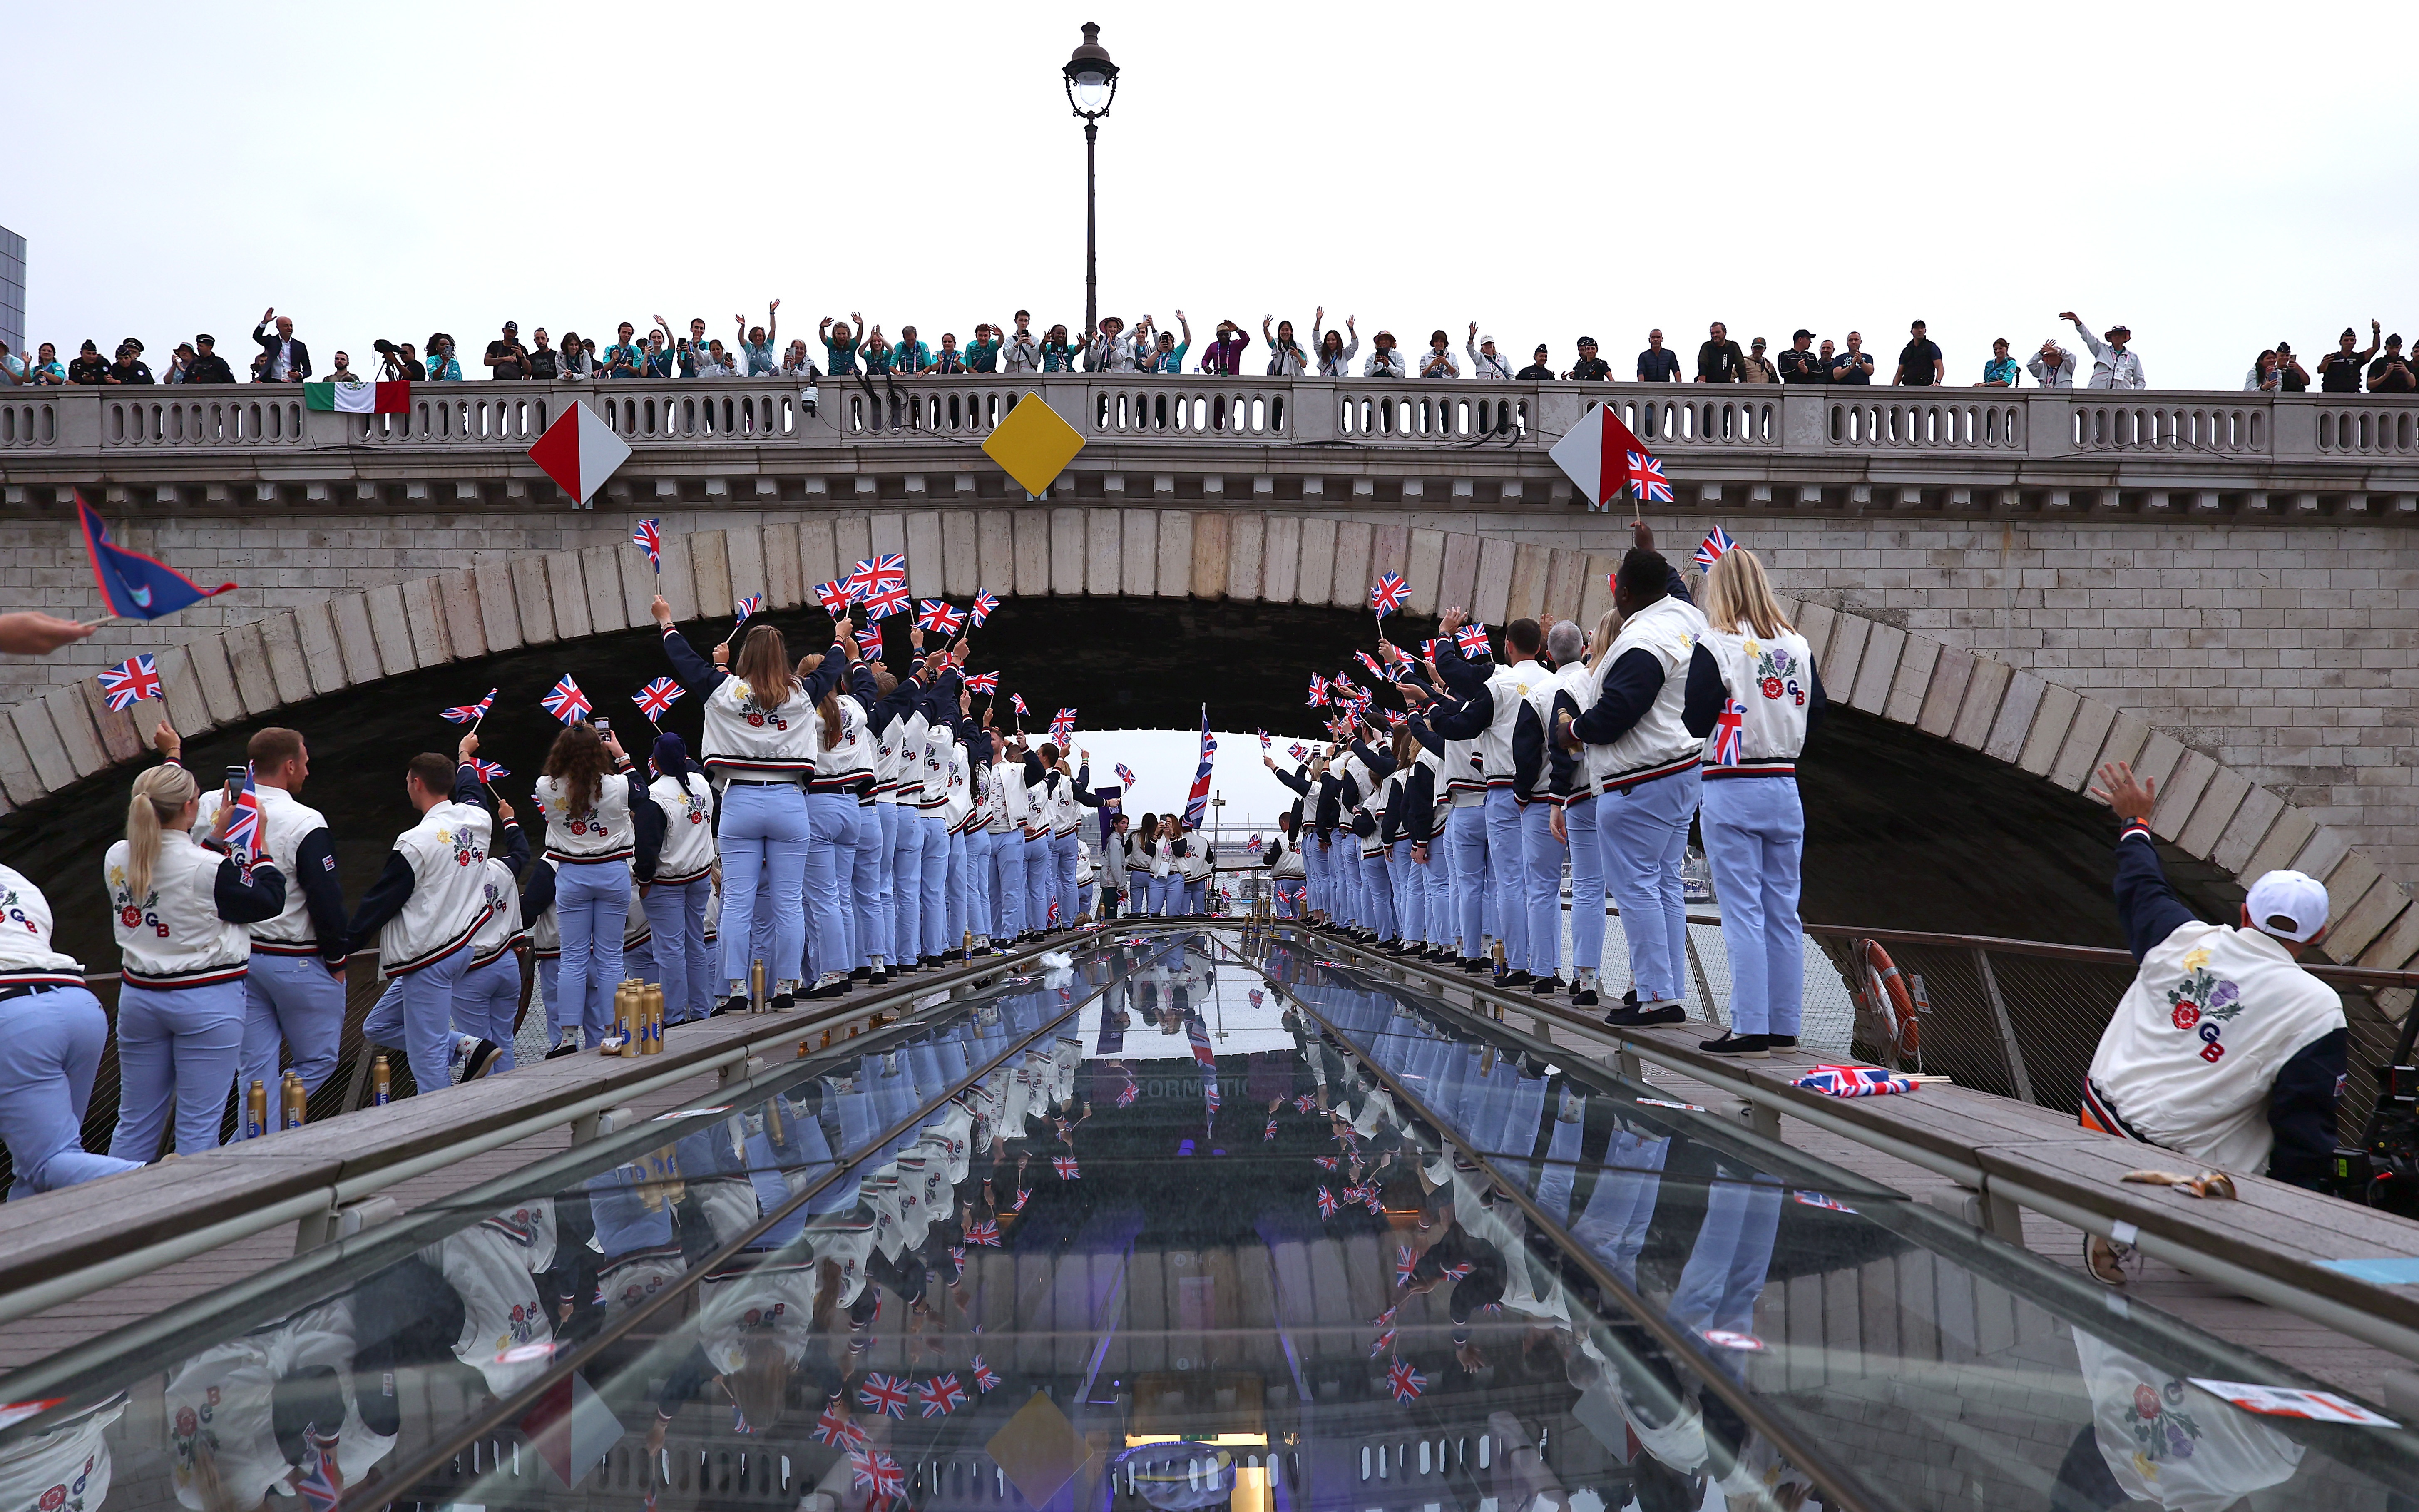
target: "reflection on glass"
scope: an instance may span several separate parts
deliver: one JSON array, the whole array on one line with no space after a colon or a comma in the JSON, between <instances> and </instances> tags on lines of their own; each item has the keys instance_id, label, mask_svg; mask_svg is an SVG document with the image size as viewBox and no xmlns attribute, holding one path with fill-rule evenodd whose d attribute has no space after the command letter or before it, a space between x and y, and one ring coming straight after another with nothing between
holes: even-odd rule
<instances>
[{"instance_id":1,"label":"reflection on glass","mask_svg":"<svg viewBox=\"0 0 2419 1512\"><path fill-rule=\"evenodd\" d=\"M291 1508L381 1503L968 1509L1548 1509L1855 1506L2220 1506L2254 1491L2315 1506L2376 1506L2411 1460L2405 1435L2257 1419L2188 1383L2210 1370L2285 1372L2168 1323L2117 1318L2069 1277L1710 1117L1641 1101L1651 1089L1284 947L1258 968L1208 933L1102 945L1044 979L1023 979L732 1088L717 1101L609 1134L526 1190L494 1186L396 1225L396 1249L299 1278L277 1317L229 1314L222 1340L167 1360L130 1351L108 1382L0 1433L0 1508Z\"/></svg>"}]
</instances>

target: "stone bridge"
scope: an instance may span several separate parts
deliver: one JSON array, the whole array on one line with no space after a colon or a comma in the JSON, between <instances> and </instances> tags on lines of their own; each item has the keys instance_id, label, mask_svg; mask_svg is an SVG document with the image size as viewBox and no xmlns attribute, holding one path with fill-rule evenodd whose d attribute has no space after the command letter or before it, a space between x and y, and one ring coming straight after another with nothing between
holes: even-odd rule
<instances>
[{"instance_id":1,"label":"stone bridge","mask_svg":"<svg viewBox=\"0 0 2419 1512\"><path fill-rule=\"evenodd\" d=\"M1587 513L1545 454L1592 398L1612 401L1664 458L1678 497L1649 516L1676 555L1716 522L1764 554L1818 649L1835 698L2077 791L2099 761L2124 757L2162 779L2161 834L2233 875L2290 864L2323 877L2336 900L2335 957L2399 967L2419 954L2419 813L2410 791L2419 563L2419 403L2391 397L1422 383L1060 376L821 385L756 381L419 387L409 413L371 418L307 412L290 389L66 390L0 399L0 520L8 605L93 615L97 599L64 506L78 489L110 514L120 538L238 592L155 625L114 626L56 658L0 667L11 703L0 729L0 796L21 808L137 753L133 721L100 708L90 672L138 650L158 650L175 718L197 730L440 662L645 624L655 579L626 536L635 514L666 519L665 591L683 618L714 614L751 591L782 609L872 550L904 551L915 594L1261 601L1361 608L1379 571L1405 571L1418 614L1459 602L1491 624L1541 610L1592 618L1626 536L1626 519ZM524 455L547 422L585 399L637 449L592 509L572 509ZM1086 436L1086 448L1043 500L1028 500L978 449L1007 406L1036 392ZM1909 803L1910 824L1939 823L1938 795Z\"/></svg>"}]
</instances>

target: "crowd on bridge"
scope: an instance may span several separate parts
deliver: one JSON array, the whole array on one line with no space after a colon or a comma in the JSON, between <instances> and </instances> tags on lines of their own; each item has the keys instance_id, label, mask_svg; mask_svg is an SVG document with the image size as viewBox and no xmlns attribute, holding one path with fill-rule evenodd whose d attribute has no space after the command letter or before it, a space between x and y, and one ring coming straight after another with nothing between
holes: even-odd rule
<instances>
[{"instance_id":1,"label":"crowd on bridge","mask_svg":"<svg viewBox=\"0 0 2419 1512\"><path fill-rule=\"evenodd\" d=\"M1064 707L1041 738L994 672L970 673L968 630L999 604L924 601L895 669L874 621L908 609L904 556L889 554L817 589L805 656L751 596L725 639L701 653L653 599L668 672L633 697L655 736L636 757L567 676L542 702L562 725L523 811L497 790L509 773L477 755L495 696L441 712L469 730L451 753L412 757L403 785L414 813L369 889L347 907L324 816L301 801L310 748L299 731L259 730L243 764L206 791L164 720L101 878L120 954L118 1120L107 1152L86 1151L80 1130L109 1026L78 962L51 949L52 907L29 879L0 867L0 1123L23 1194L216 1146L234 1093L260 1107L272 1082L306 1096L335 1071L351 954L375 950L385 989L361 1026L365 1044L398 1049L420 1093L511 1069L532 990L542 1001L548 1058L623 1045L616 992L635 980L661 986L668 1023L843 995L1133 913L1201 914L1217 856L1200 830L1214 744L1208 735L1183 813L1126 815L1132 772L1098 786ZM1718 529L1696 550L1703 605L1641 521L1597 623L1524 616L1493 630L1449 608L1415 653L1381 634L1409 590L1394 572L1371 590L1381 635L1358 659L1371 681L1312 671L1308 702L1327 712L1327 741L1262 756L1298 799L1257 858L1280 916L1520 993L1601 1006L1609 903L1618 910L1628 984L1605 1022L1631 1029L1685 1023L1688 947L1681 866L1694 829L1711 868L1729 962L1729 1016L1705 1054L1760 1059L1798 1052L1805 952L1798 906L1806 821L1796 766L1827 705L1812 647L1789 621L1759 559ZM2121 816L2117 906L2143 972L2104 1036L2084 1095L2086 1126L2315 1185L2329 1165L2348 1034L2339 999L2292 961L2326 932L2326 888L2292 871L2257 879L2237 927L2202 924L2167 889L2146 822L2156 795L2111 766L2100 790ZM661 724L683 697L699 707L700 754ZM632 539L655 554L658 522L641 521Z\"/></svg>"},{"instance_id":2,"label":"crowd on bridge","mask_svg":"<svg viewBox=\"0 0 2419 1512\"><path fill-rule=\"evenodd\" d=\"M1196 356L1190 317L1177 310L1175 330L1111 315L1074 333L1062 322L1036 332L1029 311L1016 310L1013 323L978 321L964 343L950 330L930 342L912 322L889 336L859 313L819 320L814 340L779 341L777 299L759 325L737 314L728 344L698 316L680 332L659 314L644 328L624 319L609 341L536 327L525 341L518 322L506 321L469 367L497 381L676 379L749 377L816 382L827 376L901 378L999 373L1113 372L1196 373L1420 380L1615 381L1620 377L1593 336L1578 336L1567 366L1541 341L1525 365L1471 321L1459 345L1441 327L1418 349L1407 349L1389 329L1373 332L1365 357L1354 316L1333 329L1318 306L1304 343L1291 321L1264 315L1256 345L1238 320L1218 319ZM1919 318L1886 370L1858 330L1836 341L1799 327L1781 347L1756 334L1743 347L1718 319L1696 349L1692 370L1653 328L1627 376L1641 382L1934 386L1951 383L1949 362ZM308 344L270 307L252 331L251 382L464 381L466 357L450 332L432 332L424 344L375 339L374 361L357 372L349 351L336 350L327 370L315 370ZM235 384L239 377L210 333L178 344L156 375L138 338L122 338L108 360L91 338L65 363L51 342L30 355L0 348L0 385ZM2009 338L1994 339L1973 386L2138 390L2149 386L2130 329L2119 322L2097 334L2072 311L2058 314L2083 347L2079 356L2053 333L2020 358ZM2309 366L2283 340L2255 355L2241 388L2247 393L2411 393L2419 384L2402 338L2373 320L2366 347L2350 327Z\"/></svg>"}]
</instances>

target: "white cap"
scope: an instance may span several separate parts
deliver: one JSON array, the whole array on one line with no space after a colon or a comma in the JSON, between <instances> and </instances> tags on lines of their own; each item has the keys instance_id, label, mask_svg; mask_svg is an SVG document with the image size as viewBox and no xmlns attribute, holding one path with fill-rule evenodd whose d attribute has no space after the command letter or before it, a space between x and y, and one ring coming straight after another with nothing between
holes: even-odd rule
<instances>
[{"instance_id":1,"label":"white cap","mask_svg":"<svg viewBox=\"0 0 2419 1512\"><path fill-rule=\"evenodd\" d=\"M1481 347L1494 344L1494 338L1489 334L1481 333L1478 338L1478 343Z\"/></svg>"},{"instance_id":2,"label":"white cap","mask_svg":"<svg viewBox=\"0 0 2419 1512\"><path fill-rule=\"evenodd\" d=\"M2266 872L2253 884L2243 903L2253 929L2298 943L2305 943L2326 927L2331 901L2325 887L2314 878L2296 871L2281 870Z\"/></svg>"}]
</instances>

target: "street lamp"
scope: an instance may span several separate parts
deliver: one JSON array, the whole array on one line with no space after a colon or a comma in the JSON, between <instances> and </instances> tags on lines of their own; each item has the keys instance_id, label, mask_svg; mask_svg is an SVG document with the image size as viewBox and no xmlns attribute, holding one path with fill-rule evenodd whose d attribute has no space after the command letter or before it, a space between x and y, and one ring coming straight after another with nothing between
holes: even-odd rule
<instances>
[{"instance_id":1,"label":"street lamp","mask_svg":"<svg viewBox=\"0 0 2419 1512\"><path fill-rule=\"evenodd\" d=\"M1099 23L1083 23L1084 41L1076 48L1062 69L1068 100L1074 114L1086 122L1086 297L1085 334L1087 339L1097 329L1096 172L1097 121L1108 115L1116 91L1119 69L1098 42Z\"/></svg>"}]
</instances>

